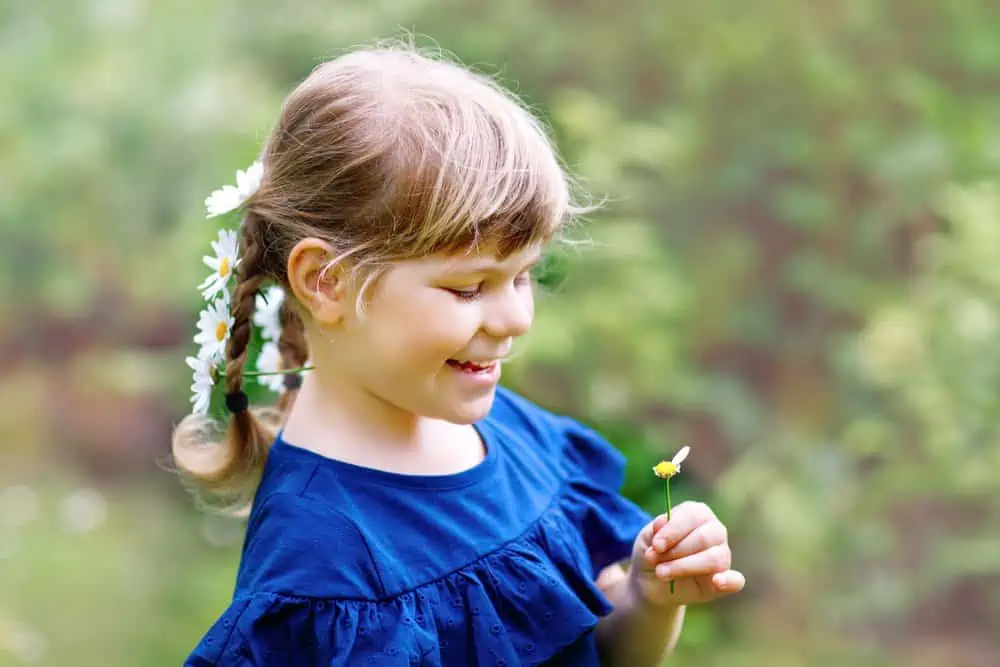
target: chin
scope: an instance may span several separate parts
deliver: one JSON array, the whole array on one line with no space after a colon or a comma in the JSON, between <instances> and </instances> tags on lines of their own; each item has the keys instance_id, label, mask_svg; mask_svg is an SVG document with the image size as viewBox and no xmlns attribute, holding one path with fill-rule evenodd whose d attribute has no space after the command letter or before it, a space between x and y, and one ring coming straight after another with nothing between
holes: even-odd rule
<instances>
[{"instance_id":1,"label":"chin","mask_svg":"<svg viewBox=\"0 0 1000 667\"><path fill-rule=\"evenodd\" d=\"M495 394L495 390L477 399L468 399L441 406L441 413L439 417L455 424L468 425L479 422L488 415L493 405Z\"/></svg>"}]
</instances>

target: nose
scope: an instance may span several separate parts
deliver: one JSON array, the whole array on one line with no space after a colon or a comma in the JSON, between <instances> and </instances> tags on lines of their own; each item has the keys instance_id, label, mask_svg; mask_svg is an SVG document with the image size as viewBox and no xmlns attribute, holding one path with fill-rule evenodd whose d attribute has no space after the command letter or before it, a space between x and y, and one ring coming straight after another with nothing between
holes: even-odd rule
<instances>
[{"instance_id":1,"label":"nose","mask_svg":"<svg viewBox=\"0 0 1000 667\"><path fill-rule=\"evenodd\" d=\"M497 338L515 338L526 334L533 324L534 304L533 296L530 289L519 289L516 285L511 285L493 298L488 305L485 315L483 329L489 336Z\"/></svg>"}]
</instances>

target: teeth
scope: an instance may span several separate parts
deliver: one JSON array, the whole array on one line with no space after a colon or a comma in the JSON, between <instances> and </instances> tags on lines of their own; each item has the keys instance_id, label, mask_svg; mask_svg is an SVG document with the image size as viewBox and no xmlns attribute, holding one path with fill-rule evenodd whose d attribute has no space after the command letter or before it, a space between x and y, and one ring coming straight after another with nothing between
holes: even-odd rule
<instances>
[{"instance_id":1,"label":"teeth","mask_svg":"<svg viewBox=\"0 0 1000 667\"><path fill-rule=\"evenodd\" d=\"M461 366L473 368L481 370L489 367L495 362L480 362L464 361L455 359L455 363Z\"/></svg>"}]
</instances>

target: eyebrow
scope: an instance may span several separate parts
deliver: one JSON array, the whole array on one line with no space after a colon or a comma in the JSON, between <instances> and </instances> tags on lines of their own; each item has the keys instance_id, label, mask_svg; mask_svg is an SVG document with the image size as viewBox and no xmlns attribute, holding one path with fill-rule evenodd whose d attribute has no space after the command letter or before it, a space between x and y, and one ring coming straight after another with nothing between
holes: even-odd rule
<instances>
[{"instance_id":1,"label":"eyebrow","mask_svg":"<svg viewBox=\"0 0 1000 667\"><path fill-rule=\"evenodd\" d=\"M462 273L497 273L502 271L499 266L499 263L494 260L486 260L466 265L462 265L458 259L458 262L449 266L450 270ZM539 263L544 257L543 253L540 251L533 255L525 262L523 270L533 267Z\"/></svg>"}]
</instances>

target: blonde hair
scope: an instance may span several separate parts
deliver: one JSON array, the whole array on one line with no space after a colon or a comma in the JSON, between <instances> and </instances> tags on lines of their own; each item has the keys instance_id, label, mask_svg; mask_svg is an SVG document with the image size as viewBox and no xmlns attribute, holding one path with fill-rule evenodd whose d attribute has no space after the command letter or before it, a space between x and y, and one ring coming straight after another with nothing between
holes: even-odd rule
<instances>
[{"instance_id":1,"label":"blonde hair","mask_svg":"<svg viewBox=\"0 0 1000 667\"><path fill-rule=\"evenodd\" d=\"M334 262L346 261L363 281L362 294L393 261L445 252L458 252L486 242L503 257L533 244L549 242L583 209L572 202L572 184L541 124L516 98L489 78L406 46L360 49L320 65L289 95L262 153L263 177L259 188L246 204L239 236L242 258L232 296L233 323L226 353L225 391L241 392L257 292L272 281L285 288L286 297L280 312L282 369L301 367L309 357L301 313L288 288L286 265L290 250L303 238L316 237L330 243L337 253ZM226 509L244 511L251 502L271 444L298 392L290 387L275 408L253 408L232 415L224 431L211 419L189 415L175 429L172 446L175 464L185 480L204 496L220 500Z\"/></svg>"}]
</instances>

